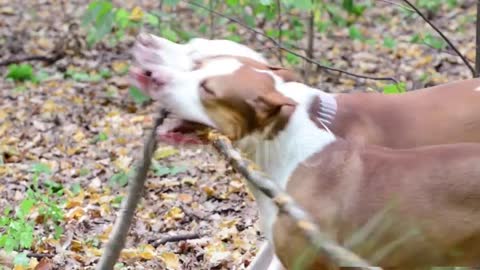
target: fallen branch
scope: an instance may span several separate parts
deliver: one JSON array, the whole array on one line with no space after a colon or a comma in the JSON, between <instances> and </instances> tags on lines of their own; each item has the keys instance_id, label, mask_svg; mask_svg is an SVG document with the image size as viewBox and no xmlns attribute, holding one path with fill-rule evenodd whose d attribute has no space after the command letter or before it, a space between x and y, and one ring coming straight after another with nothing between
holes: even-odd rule
<instances>
[{"instance_id":1,"label":"fallen branch","mask_svg":"<svg viewBox=\"0 0 480 270\"><path fill-rule=\"evenodd\" d=\"M9 59L3 60L5 61L0 61L0 66L7 66L12 64L16 64L24 62L35 61L40 61L45 62L49 64L52 64L57 61L64 57L64 54L56 54L52 56L38 56L40 55L34 56L27 56Z\"/></svg>"},{"instance_id":2,"label":"fallen branch","mask_svg":"<svg viewBox=\"0 0 480 270\"><path fill-rule=\"evenodd\" d=\"M354 77L372 80L376 80L391 81L395 83L399 83L396 79L389 77L376 77L365 75L352 73L347 71L336 68L329 67L322 64L308 57L302 55L292 50L287 48L281 43L276 40L265 33L249 26L241 21L223 14L212 9L199 3L192 1L185 1L189 4L206 10L216 15L226 19L239 25L251 31L268 39L273 43L279 48L298 57L323 69L334 71Z\"/></svg>"},{"instance_id":3,"label":"fallen branch","mask_svg":"<svg viewBox=\"0 0 480 270\"><path fill-rule=\"evenodd\" d=\"M161 125L168 114L165 110L161 110L159 114L155 120L154 125L149 135L146 140L143 151L143 159L138 164L134 178L131 178L129 182L127 197L123 200L120 215L118 216L114 226L113 231L107 244L104 249L102 256L96 267L97 270L112 270L117 261L124 246L127 235L135 212L136 207L142 195L146 178L151 162L152 156L156 148L157 143L156 136L156 128Z\"/></svg>"},{"instance_id":4,"label":"fallen branch","mask_svg":"<svg viewBox=\"0 0 480 270\"><path fill-rule=\"evenodd\" d=\"M177 242L187 240L197 239L203 236L197 233L189 233L187 234L172 235L166 236L158 240L154 241L154 243L152 244L155 248L166 243L171 242Z\"/></svg>"},{"instance_id":5,"label":"fallen branch","mask_svg":"<svg viewBox=\"0 0 480 270\"><path fill-rule=\"evenodd\" d=\"M302 230L313 246L315 248L333 263L338 266L353 267L356 269L372 269L372 267L366 262L358 256L325 237L319 230L310 215L306 212L285 192L274 182L268 178L263 173L252 169L255 167L253 163L241 157L241 155L232 145L227 137L212 132L209 137L216 149L228 160L230 164L252 184L267 196L272 199L280 210L290 216Z\"/></svg>"},{"instance_id":6,"label":"fallen branch","mask_svg":"<svg viewBox=\"0 0 480 270\"><path fill-rule=\"evenodd\" d=\"M408 0L402 0L407 4L426 22L445 40L452 50L454 50L456 54L460 57L465 64L470 70L474 78L475 76L476 78L476 74L475 70L466 58L466 57L461 54L460 52L453 44L443 33L443 32L438 29L419 9Z\"/></svg>"}]
</instances>

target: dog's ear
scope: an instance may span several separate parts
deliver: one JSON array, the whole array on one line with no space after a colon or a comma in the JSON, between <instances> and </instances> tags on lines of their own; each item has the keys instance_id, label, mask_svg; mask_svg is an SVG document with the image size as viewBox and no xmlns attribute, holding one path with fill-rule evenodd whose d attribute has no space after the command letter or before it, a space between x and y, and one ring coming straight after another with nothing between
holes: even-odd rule
<instances>
[{"instance_id":1,"label":"dog's ear","mask_svg":"<svg viewBox=\"0 0 480 270\"><path fill-rule=\"evenodd\" d=\"M274 66L268 66L268 69L274 72L274 74L275 74L280 77L286 82L301 82L301 80L302 80L298 74L293 71L282 67Z\"/></svg>"},{"instance_id":2,"label":"dog's ear","mask_svg":"<svg viewBox=\"0 0 480 270\"><path fill-rule=\"evenodd\" d=\"M287 117L291 114L284 115L286 112L293 112L296 102L277 91L269 91L258 96L251 104L255 111L257 120L261 126L262 125L267 124L268 120L275 118L278 116ZM286 109L288 108L292 108L292 110Z\"/></svg>"}]
</instances>

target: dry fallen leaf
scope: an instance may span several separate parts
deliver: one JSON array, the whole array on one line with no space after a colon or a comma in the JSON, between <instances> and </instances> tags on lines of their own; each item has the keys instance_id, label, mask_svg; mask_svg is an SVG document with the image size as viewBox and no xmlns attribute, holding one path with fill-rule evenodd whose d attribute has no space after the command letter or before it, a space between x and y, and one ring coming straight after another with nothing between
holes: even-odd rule
<instances>
[{"instance_id":1,"label":"dry fallen leaf","mask_svg":"<svg viewBox=\"0 0 480 270\"><path fill-rule=\"evenodd\" d=\"M165 252L161 254L160 257L165 264L166 268L170 270L175 270L180 269L180 264L179 259L177 254L170 252Z\"/></svg>"}]
</instances>

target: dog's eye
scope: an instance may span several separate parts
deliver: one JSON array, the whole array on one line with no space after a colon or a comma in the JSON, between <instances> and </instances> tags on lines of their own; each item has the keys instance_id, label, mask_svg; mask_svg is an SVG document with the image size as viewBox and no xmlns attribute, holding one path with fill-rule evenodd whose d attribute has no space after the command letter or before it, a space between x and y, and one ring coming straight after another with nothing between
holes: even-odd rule
<instances>
[{"instance_id":1,"label":"dog's eye","mask_svg":"<svg viewBox=\"0 0 480 270\"><path fill-rule=\"evenodd\" d=\"M207 94L213 96L215 96L215 92L211 90L211 89L206 86L206 81L203 81L200 85L200 87L202 90L203 91Z\"/></svg>"}]
</instances>

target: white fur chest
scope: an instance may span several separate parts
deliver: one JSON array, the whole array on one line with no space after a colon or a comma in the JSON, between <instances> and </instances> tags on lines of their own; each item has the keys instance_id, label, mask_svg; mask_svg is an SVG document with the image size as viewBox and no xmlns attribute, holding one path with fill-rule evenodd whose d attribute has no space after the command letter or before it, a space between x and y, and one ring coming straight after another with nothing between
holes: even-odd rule
<instances>
[{"instance_id":1,"label":"white fur chest","mask_svg":"<svg viewBox=\"0 0 480 270\"><path fill-rule=\"evenodd\" d=\"M276 137L272 140L264 140L258 133L245 140L248 146L250 158L252 158L269 177L278 184L280 188L285 189L288 183L290 176L300 163L304 161L312 155L320 151L327 145L335 140L334 135L324 130L318 128L310 119L308 115L308 107L317 91L310 88L305 89L298 89L299 84L294 83L284 84L297 88L288 90L284 87L278 89L284 94L295 100L298 104L296 108L284 130L280 131ZM261 228L268 240L273 241L272 228L278 212L273 202L261 192L251 185L249 187L254 195L259 209Z\"/></svg>"}]
</instances>

